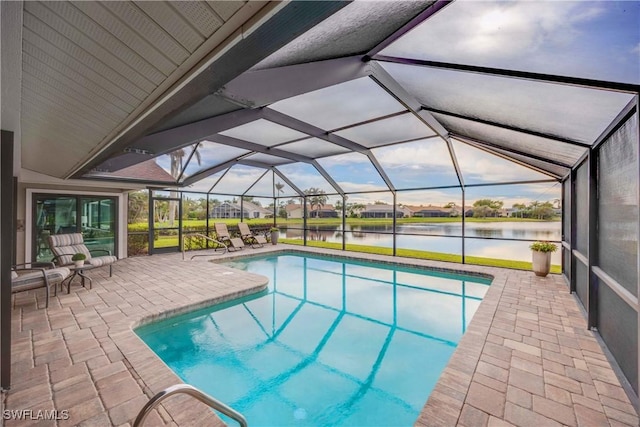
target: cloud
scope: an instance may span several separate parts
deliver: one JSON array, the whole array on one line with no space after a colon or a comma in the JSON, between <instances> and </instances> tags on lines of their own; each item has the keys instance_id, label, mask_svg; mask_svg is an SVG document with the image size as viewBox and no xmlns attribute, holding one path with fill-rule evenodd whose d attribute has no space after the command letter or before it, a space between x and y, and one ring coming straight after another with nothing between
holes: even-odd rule
<instances>
[{"instance_id":1,"label":"cloud","mask_svg":"<svg viewBox=\"0 0 640 427\"><path fill-rule=\"evenodd\" d=\"M488 153L453 139L453 147L466 183L490 183L509 182L529 180L550 179L549 177L518 164Z\"/></svg>"},{"instance_id":2,"label":"cloud","mask_svg":"<svg viewBox=\"0 0 640 427\"><path fill-rule=\"evenodd\" d=\"M509 69L515 69L602 79L614 81L638 82L638 63L632 64L628 49L638 41L637 24L637 5L633 2L539 1L502 2L458 1L450 5L381 52L386 55L479 65Z\"/></svg>"},{"instance_id":3,"label":"cloud","mask_svg":"<svg viewBox=\"0 0 640 427\"><path fill-rule=\"evenodd\" d=\"M401 50L405 55L426 50L423 44L425 40L438 41L429 44L428 50L429 56L442 58L461 57L468 61L476 59L526 57L551 45L568 45L582 33L577 24L587 22L601 15L604 11L599 7L591 7L583 10L581 5L575 2L462 2L448 7L427 23L415 29L411 37L405 37L393 46L394 54Z\"/></svg>"}]
</instances>

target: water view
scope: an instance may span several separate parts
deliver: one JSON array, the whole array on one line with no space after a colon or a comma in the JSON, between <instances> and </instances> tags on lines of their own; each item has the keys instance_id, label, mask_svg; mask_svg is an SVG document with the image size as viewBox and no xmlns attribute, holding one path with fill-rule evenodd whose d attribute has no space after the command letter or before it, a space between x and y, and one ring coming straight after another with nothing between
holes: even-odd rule
<instances>
[{"instance_id":1,"label":"water view","mask_svg":"<svg viewBox=\"0 0 640 427\"><path fill-rule=\"evenodd\" d=\"M529 245L536 240L561 241L561 221L527 222L514 221L512 222L465 222L465 255L521 261L531 261ZM396 248L430 251L462 255L462 222L445 222L443 223L421 223L397 224ZM341 243L343 234L347 243L383 247L393 247L392 225L379 224L375 225L347 224L343 232L341 224L331 225L310 225L307 239L312 240ZM290 226L281 226L282 238L303 239L302 226ZM552 263L559 265L561 261L561 251L556 251L552 256ZM499 240L501 239L519 239L517 240Z\"/></svg>"}]
</instances>

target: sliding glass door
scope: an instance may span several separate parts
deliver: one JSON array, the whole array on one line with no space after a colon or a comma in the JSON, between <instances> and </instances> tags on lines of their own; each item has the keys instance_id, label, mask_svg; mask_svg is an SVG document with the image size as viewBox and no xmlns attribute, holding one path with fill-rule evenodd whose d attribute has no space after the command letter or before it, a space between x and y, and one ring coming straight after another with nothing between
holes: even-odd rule
<instances>
[{"instance_id":1,"label":"sliding glass door","mask_svg":"<svg viewBox=\"0 0 640 427\"><path fill-rule=\"evenodd\" d=\"M53 234L61 234L81 232L83 233L85 243L89 249L105 249L116 255L116 233L117 201L114 197L40 194L35 194L33 202L32 247L32 259L38 261L49 261L53 258L48 245L48 237Z\"/></svg>"}]
</instances>

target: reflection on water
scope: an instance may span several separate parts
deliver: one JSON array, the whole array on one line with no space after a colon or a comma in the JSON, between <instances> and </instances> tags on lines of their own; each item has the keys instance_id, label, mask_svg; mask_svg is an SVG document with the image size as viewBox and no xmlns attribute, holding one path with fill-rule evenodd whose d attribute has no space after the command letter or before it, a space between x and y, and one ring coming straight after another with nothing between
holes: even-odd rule
<instances>
[{"instance_id":1,"label":"reflection on water","mask_svg":"<svg viewBox=\"0 0 640 427\"><path fill-rule=\"evenodd\" d=\"M346 262L312 256L278 255L237 260L230 266L269 277L269 291L257 298L240 300L223 308L213 307L143 327L136 332L185 381L228 403L245 415L251 426L363 426L412 425L489 287L486 279L406 268L378 267L366 263Z\"/></svg>"},{"instance_id":2,"label":"reflection on water","mask_svg":"<svg viewBox=\"0 0 640 427\"><path fill-rule=\"evenodd\" d=\"M548 222L466 222L465 227L466 234L465 251L466 255L522 261L531 261L529 246L532 240L546 240L557 241L561 240L561 222L556 221ZM398 248L429 251L462 255L462 223L411 223L413 224L398 224L396 243ZM389 224L355 225L346 224L344 232L341 225L309 225L307 240L342 243L343 234L347 243L393 248L393 226ZM282 227L281 231L287 239L303 239L303 230L299 228L290 228ZM552 254L552 263L560 265L560 250ZM482 240L482 238L503 239L520 239L525 241Z\"/></svg>"}]
</instances>

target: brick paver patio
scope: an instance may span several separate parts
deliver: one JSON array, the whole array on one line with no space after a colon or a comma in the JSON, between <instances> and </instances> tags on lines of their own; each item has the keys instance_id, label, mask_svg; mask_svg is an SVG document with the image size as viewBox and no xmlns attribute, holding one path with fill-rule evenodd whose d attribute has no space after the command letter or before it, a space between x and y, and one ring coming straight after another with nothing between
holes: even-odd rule
<instances>
[{"instance_id":1,"label":"brick paver patio","mask_svg":"<svg viewBox=\"0 0 640 427\"><path fill-rule=\"evenodd\" d=\"M5 420L6 425L87 426L131 425L139 409L157 392L181 381L131 331L136 325L257 291L266 287L266 278L200 260L182 261L180 254L122 259L114 268L114 275L109 279L107 268L91 271L94 283L92 291L75 284L68 296L64 291L51 299L49 309L44 309L44 291L17 294L14 301L13 324L12 389L1 396L4 410L32 410L24 415L34 418L42 411L55 409L60 419L56 420ZM528 272L332 251L339 255L491 274L494 281L417 421L417 426L504 426L638 426L638 416L596 339L586 328L585 317L559 275L540 279ZM221 425L221 421L204 405L182 396L175 396L165 402L147 418L146 425ZM300 248L281 245L254 250L243 250L245 254ZM308 248L312 252L332 252Z\"/></svg>"}]
</instances>

